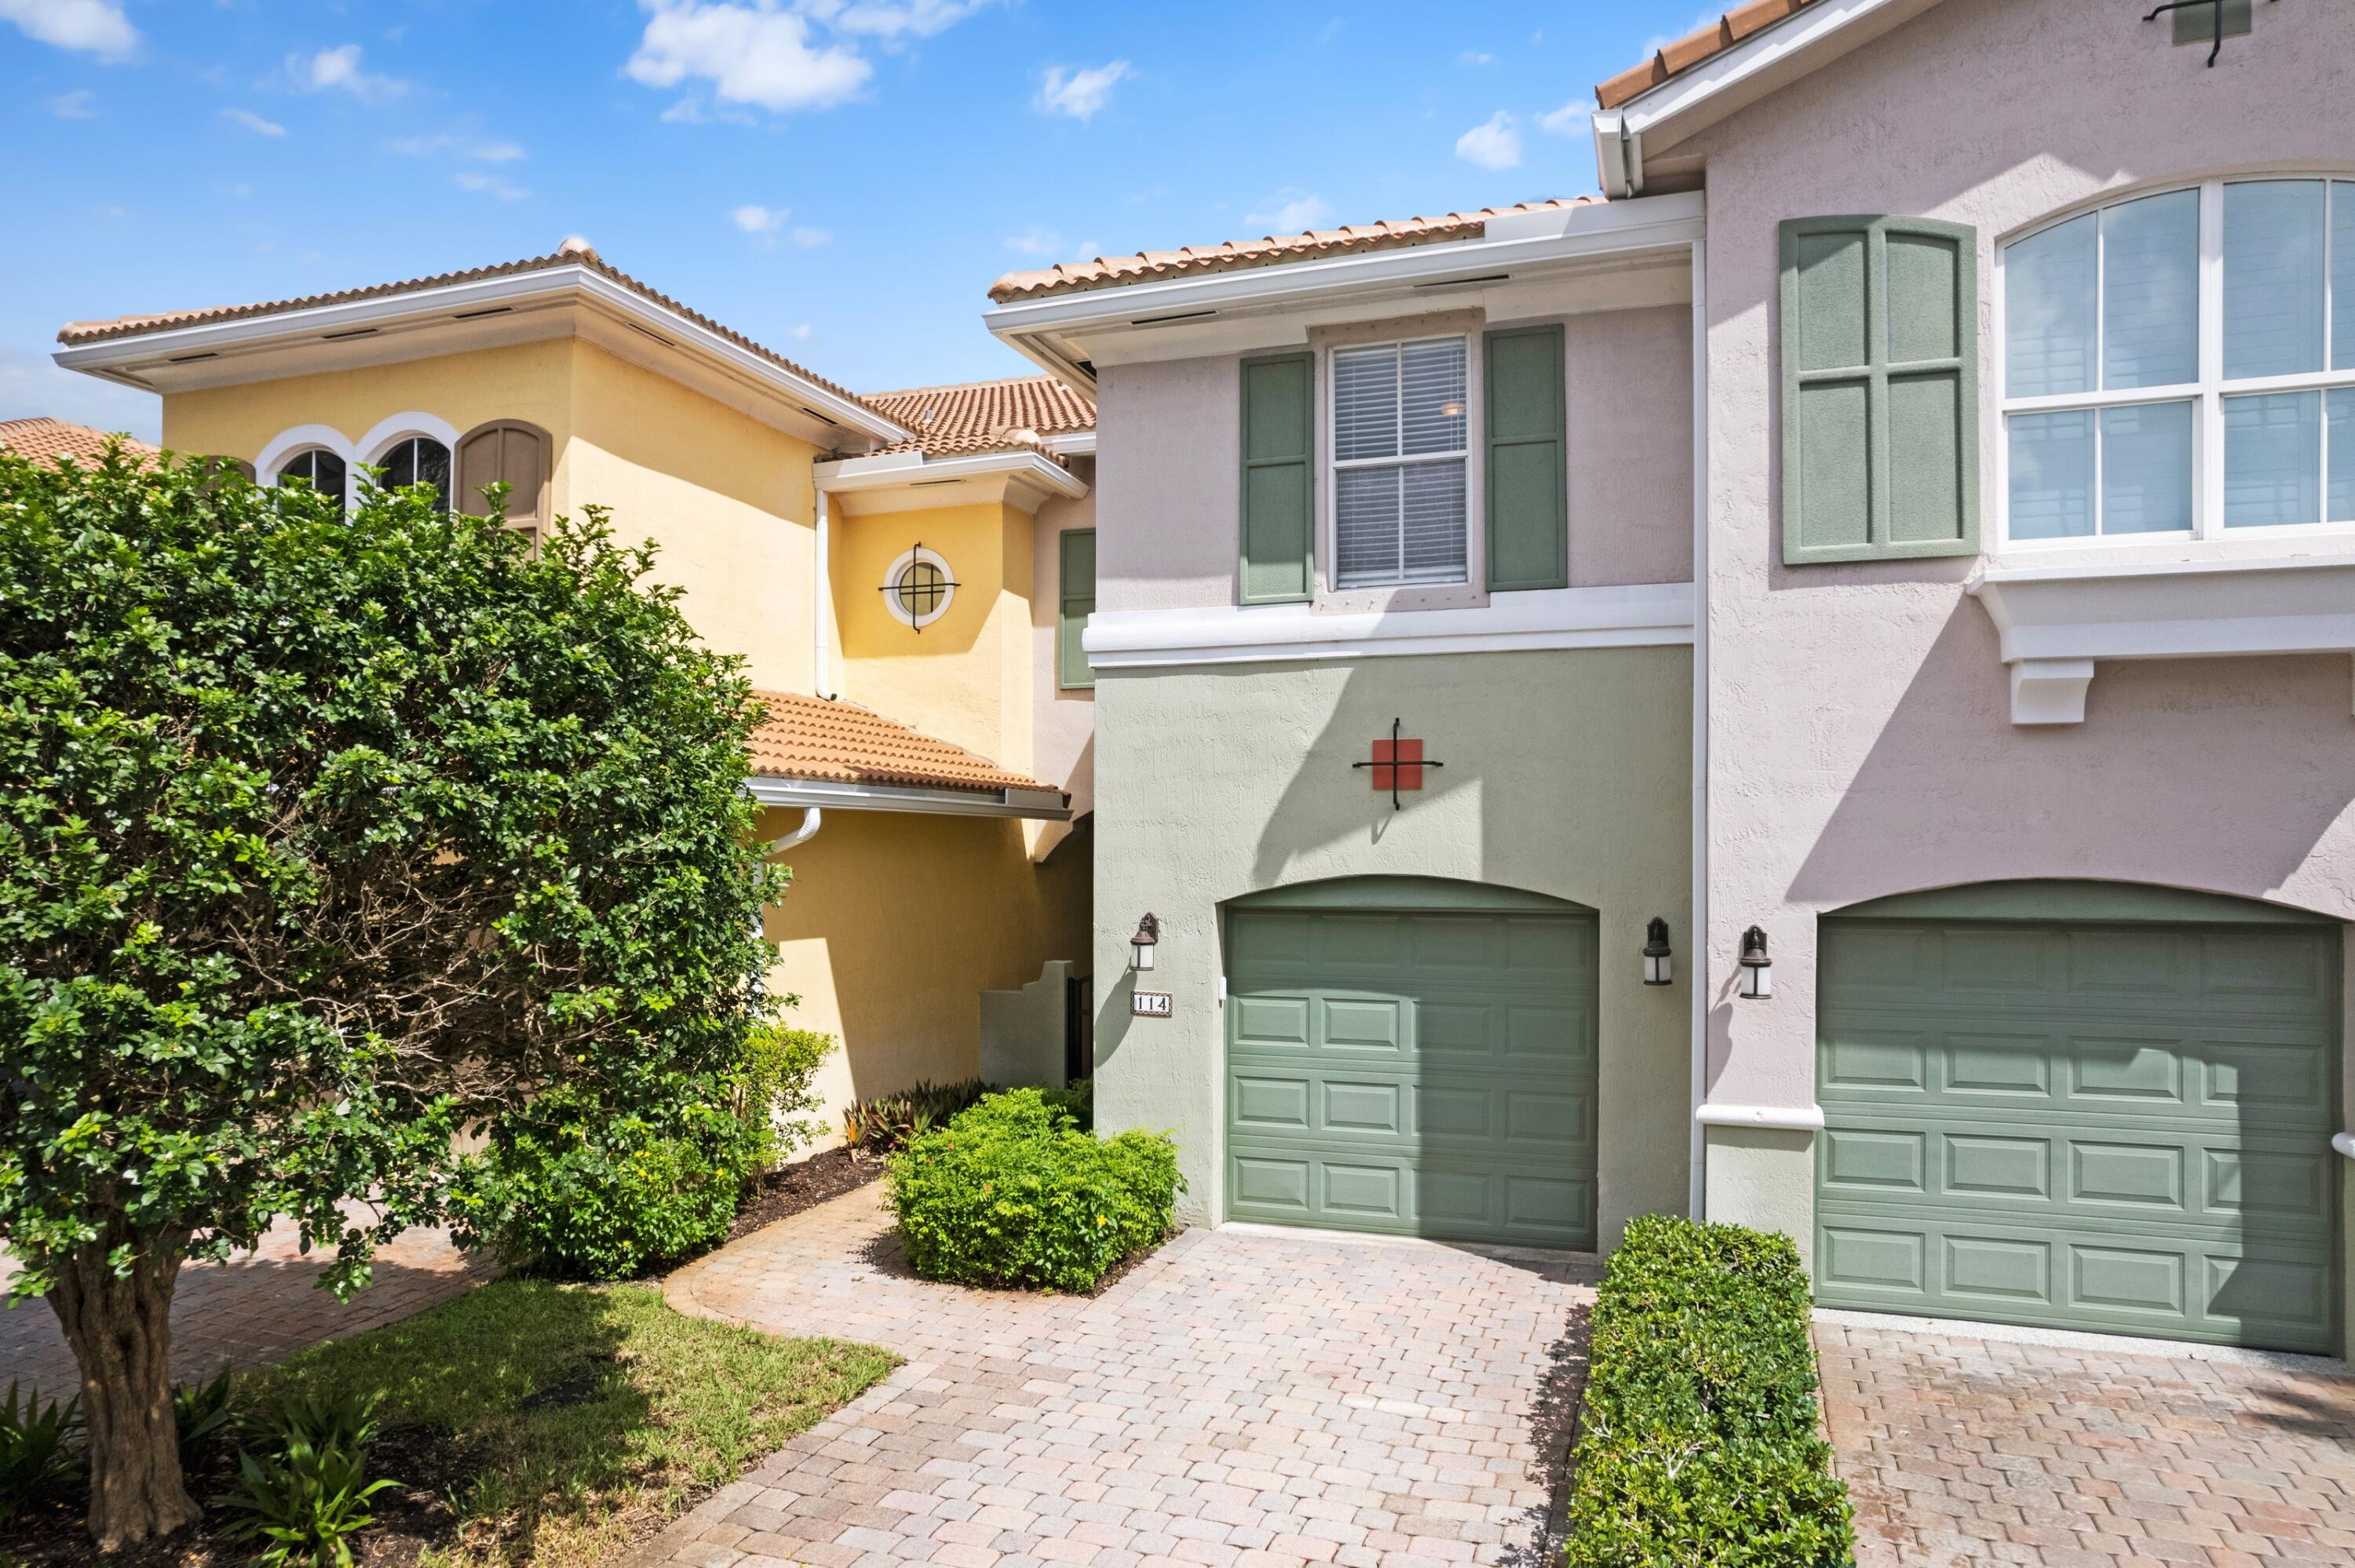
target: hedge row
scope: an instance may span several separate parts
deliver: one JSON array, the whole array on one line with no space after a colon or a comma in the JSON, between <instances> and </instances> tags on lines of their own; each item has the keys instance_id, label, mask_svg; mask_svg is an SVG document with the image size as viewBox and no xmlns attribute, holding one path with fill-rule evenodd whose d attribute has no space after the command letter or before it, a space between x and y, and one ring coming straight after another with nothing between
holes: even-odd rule
<instances>
[{"instance_id":1,"label":"hedge row","mask_svg":"<svg viewBox=\"0 0 2355 1568\"><path fill-rule=\"evenodd\" d=\"M1817 1379L1808 1329L1812 1293L1795 1245L1786 1236L1657 1215L1636 1219L1609 1263L1592 1319L1590 1371L1574 1459L1566 1556L1567 1568L1837 1568L1853 1562L1854 1538L1847 1489L1832 1471L1830 1447L1817 1433Z\"/></svg>"}]
</instances>

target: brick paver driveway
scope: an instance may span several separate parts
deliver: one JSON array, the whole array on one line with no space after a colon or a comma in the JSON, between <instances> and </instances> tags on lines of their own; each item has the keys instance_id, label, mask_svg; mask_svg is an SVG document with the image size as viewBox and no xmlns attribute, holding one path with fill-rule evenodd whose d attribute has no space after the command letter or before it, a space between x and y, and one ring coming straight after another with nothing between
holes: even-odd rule
<instances>
[{"instance_id":1,"label":"brick paver driveway","mask_svg":"<svg viewBox=\"0 0 2355 1568\"><path fill-rule=\"evenodd\" d=\"M2074 1349L1817 1322L1817 1334L1829 1427L1858 1509L1859 1568L1960 1568L2005 1563L2105 1568L2185 1563L2217 1568L2355 1563L2355 1379L2331 1363L2283 1357L2274 1365Z\"/></svg>"},{"instance_id":2,"label":"brick paver driveway","mask_svg":"<svg viewBox=\"0 0 2355 1568\"><path fill-rule=\"evenodd\" d=\"M640 1562L752 1568L790 1561L832 1568L890 1568L922 1561L954 1568L1144 1568L1179 1563L1203 1568L1442 1568L1471 1563L1540 1568L1554 1533L1550 1511L1580 1378L1593 1263L1583 1256L1353 1241L1238 1229L1188 1232L1092 1299L974 1291L918 1281L907 1273L878 1193L868 1188L784 1221L677 1272L666 1287L675 1308L782 1332L831 1335L888 1346L909 1359L892 1376L712 1498L640 1554Z\"/></svg>"}]
</instances>

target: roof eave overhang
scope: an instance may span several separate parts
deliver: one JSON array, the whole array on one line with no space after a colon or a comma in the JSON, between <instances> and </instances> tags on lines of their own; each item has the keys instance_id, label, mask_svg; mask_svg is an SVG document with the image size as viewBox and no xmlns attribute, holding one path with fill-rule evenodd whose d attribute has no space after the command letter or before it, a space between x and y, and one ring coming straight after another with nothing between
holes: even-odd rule
<instances>
[{"instance_id":1,"label":"roof eave overhang","mask_svg":"<svg viewBox=\"0 0 2355 1568\"><path fill-rule=\"evenodd\" d=\"M1156 326L1326 305L1360 297L1414 296L1450 285L1503 278L1519 279L1688 245L1704 236L1705 197L1700 191L1491 217L1481 238L1405 246L1315 260L1248 267L1184 278L1123 284L1005 303L983 313L986 329L1032 361L1092 396L1096 382L1079 341L1091 334L1147 331Z\"/></svg>"},{"instance_id":2,"label":"roof eave overhang","mask_svg":"<svg viewBox=\"0 0 2355 1568\"><path fill-rule=\"evenodd\" d=\"M1071 820L1068 797L1059 791L1018 789L950 789L900 786L855 784L756 774L747 780L746 790L762 805L1060 821Z\"/></svg>"},{"instance_id":3,"label":"roof eave overhang","mask_svg":"<svg viewBox=\"0 0 2355 1568\"><path fill-rule=\"evenodd\" d=\"M1089 484L1062 465L1034 450L1012 450L936 458L912 453L881 454L815 464L815 485L823 493L844 498L853 508L872 511L912 510L978 500L1003 500L1030 513L1053 496L1076 499L1088 494Z\"/></svg>"},{"instance_id":4,"label":"roof eave overhang","mask_svg":"<svg viewBox=\"0 0 2355 1568\"><path fill-rule=\"evenodd\" d=\"M868 408L583 265L565 264L502 276L453 282L365 299L332 302L222 321L150 330L62 346L51 355L59 366L144 390L156 390L141 369L399 324L412 320L442 321L468 313L570 296L590 302L794 401L807 413L846 432L884 444L910 439L912 433Z\"/></svg>"},{"instance_id":5,"label":"roof eave overhang","mask_svg":"<svg viewBox=\"0 0 2355 1568\"><path fill-rule=\"evenodd\" d=\"M1662 155L1707 128L1929 8L1938 0L1820 0L1621 103L1593 115L1598 176L1604 195L1615 201L1643 193L1645 159Z\"/></svg>"}]
</instances>

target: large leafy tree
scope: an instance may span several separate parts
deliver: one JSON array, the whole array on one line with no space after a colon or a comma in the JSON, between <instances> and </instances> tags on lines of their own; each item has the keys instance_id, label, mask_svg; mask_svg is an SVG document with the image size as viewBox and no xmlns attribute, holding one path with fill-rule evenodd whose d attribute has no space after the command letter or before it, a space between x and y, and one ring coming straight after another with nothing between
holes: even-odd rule
<instances>
[{"instance_id":1,"label":"large leafy tree","mask_svg":"<svg viewBox=\"0 0 2355 1568\"><path fill-rule=\"evenodd\" d=\"M761 1012L756 908L774 888L752 845L744 743L756 712L734 663L706 650L649 574L649 552L618 546L600 517L556 526L538 552L495 522L442 513L428 490L367 493L352 514L298 486L262 489L202 462L40 464L0 454L0 1240L22 1263L16 1292L48 1298L78 1358L91 1452L91 1533L108 1547L170 1531L197 1517L177 1467L168 1383L168 1309L181 1264L247 1249L281 1216L334 1255L336 1288L364 1284L373 1246L402 1227L447 1216L459 1189L452 1140L554 1087L640 1115L729 1067Z\"/></svg>"}]
</instances>

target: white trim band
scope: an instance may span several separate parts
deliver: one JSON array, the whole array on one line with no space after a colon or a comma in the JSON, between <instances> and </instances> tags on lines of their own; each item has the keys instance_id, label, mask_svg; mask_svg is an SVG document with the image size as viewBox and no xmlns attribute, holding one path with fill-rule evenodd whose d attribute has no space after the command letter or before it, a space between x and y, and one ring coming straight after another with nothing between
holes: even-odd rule
<instances>
[{"instance_id":1,"label":"white trim band","mask_svg":"<svg viewBox=\"0 0 2355 1568\"><path fill-rule=\"evenodd\" d=\"M1815 1132L1824 1129L1826 1116L1819 1107L1792 1107L1708 1103L1699 1107L1695 1118L1701 1126L1754 1128L1779 1130Z\"/></svg>"},{"instance_id":2,"label":"white trim band","mask_svg":"<svg viewBox=\"0 0 2355 1568\"><path fill-rule=\"evenodd\" d=\"M1683 645L1693 641L1693 584L1679 583L1497 593L1487 606L1465 609L1323 614L1305 605L1099 612L1091 617L1082 639L1092 669L1113 669L1621 646Z\"/></svg>"}]
</instances>

